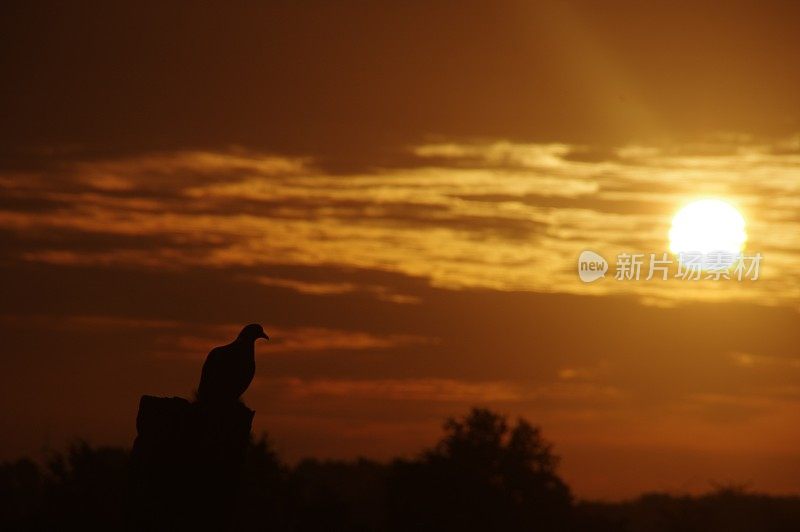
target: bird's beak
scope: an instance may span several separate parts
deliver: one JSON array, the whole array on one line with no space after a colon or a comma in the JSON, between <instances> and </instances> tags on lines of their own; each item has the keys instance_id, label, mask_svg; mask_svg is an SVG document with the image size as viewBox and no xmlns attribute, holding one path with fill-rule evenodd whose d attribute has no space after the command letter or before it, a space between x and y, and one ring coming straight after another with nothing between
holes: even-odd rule
<instances>
[{"instance_id":1,"label":"bird's beak","mask_svg":"<svg viewBox=\"0 0 800 532\"><path fill-rule=\"evenodd\" d=\"M269 340L269 338L267 334L266 333L262 333L259 337L259 338L263 338L267 340Z\"/></svg>"}]
</instances>

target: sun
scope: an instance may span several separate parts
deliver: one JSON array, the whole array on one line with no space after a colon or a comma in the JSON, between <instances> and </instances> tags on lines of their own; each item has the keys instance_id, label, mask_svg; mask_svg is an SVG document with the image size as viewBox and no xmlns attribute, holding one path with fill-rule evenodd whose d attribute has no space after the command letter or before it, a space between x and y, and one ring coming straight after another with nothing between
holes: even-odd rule
<instances>
[{"instance_id":1,"label":"sun","mask_svg":"<svg viewBox=\"0 0 800 532\"><path fill-rule=\"evenodd\" d=\"M723 252L736 255L742 251L747 237L745 230L745 220L739 211L729 203L718 199L702 199L690 203L678 211L673 218L671 228L669 232L670 250L675 254L702 253Z\"/></svg>"}]
</instances>

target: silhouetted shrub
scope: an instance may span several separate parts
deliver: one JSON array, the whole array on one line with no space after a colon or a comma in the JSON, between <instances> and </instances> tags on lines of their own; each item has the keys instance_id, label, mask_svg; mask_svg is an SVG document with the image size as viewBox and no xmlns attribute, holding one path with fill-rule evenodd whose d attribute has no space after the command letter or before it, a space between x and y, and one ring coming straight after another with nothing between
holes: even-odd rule
<instances>
[{"instance_id":1,"label":"silhouetted shrub","mask_svg":"<svg viewBox=\"0 0 800 532\"><path fill-rule=\"evenodd\" d=\"M70 446L65 454L54 453L42 467L27 459L0 465L0 530L118 530L123 528L123 505L125 498L128 453L121 449L107 447L93 448L83 441Z\"/></svg>"},{"instance_id":2,"label":"silhouetted shrub","mask_svg":"<svg viewBox=\"0 0 800 532\"><path fill-rule=\"evenodd\" d=\"M685 532L771 532L800 530L800 498L757 495L735 487L723 487L699 497L647 494L635 500L618 503L581 502L573 505L568 488L556 473L558 461L536 427L521 419L511 428L505 418L487 410L474 409L467 417L445 423L445 435L437 445L414 459L384 464L368 460L342 461L304 460L292 468L281 462L265 436L251 441L247 449L243 478L237 494L234 531L302 532L499 531ZM80 441L40 465L27 459L0 464L0 527L1 531L124 530L124 507L129 454L120 448L92 447Z\"/></svg>"}]
</instances>

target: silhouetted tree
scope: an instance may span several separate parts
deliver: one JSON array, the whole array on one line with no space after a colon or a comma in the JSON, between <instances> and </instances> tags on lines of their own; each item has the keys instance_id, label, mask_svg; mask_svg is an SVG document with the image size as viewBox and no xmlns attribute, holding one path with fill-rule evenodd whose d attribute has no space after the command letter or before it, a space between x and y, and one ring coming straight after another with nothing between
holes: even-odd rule
<instances>
[{"instance_id":1,"label":"silhouetted tree","mask_svg":"<svg viewBox=\"0 0 800 532\"><path fill-rule=\"evenodd\" d=\"M251 441L246 453L243 476L241 483L241 493L237 501L233 529L245 531L262 530L279 531L292 529L292 493L290 487L291 470L281 462L274 450L266 434L262 434L260 438Z\"/></svg>"},{"instance_id":2,"label":"silhouetted tree","mask_svg":"<svg viewBox=\"0 0 800 532\"><path fill-rule=\"evenodd\" d=\"M92 448L88 443L81 441L70 447L66 454L56 454L47 463L48 474L45 484L45 507L41 515L45 520L46 528L50 530L62 529L77 530L123 529L122 510L125 497L127 472L129 460L129 454L121 449L109 447Z\"/></svg>"},{"instance_id":3,"label":"silhouetted tree","mask_svg":"<svg viewBox=\"0 0 800 532\"><path fill-rule=\"evenodd\" d=\"M303 460L294 470L292 477L296 495L295 499L297 506L297 530L309 532L323 530L334 532L357 532L379 530L385 530L385 495L388 466L360 458L354 462L312 460Z\"/></svg>"},{"instance_id":4,"label":"silhouetted tree","mask_svg":"<svg viewBox=\"0 0 800 532\"><path fill-rule=\"evenodd\" d=\"M437 446L415 461L397 461L389 485L389 521L393 530L562 530L569 524L571 497L568 487L556 474L557 459L552 453L550 445L542 440L538 429L523 420L510 429L505 418L488 410L475 409L462 420L450 419L445 425L446 435Z\"/></svg>"},{"instance_id":5,"label":"silhouetted tree","mask_svg":"<svg viewBox=\"0 0 800 532\"><path fill-rule=\"evenodd\" d=\"M0 464L0 530L34 530L34 519L42 509L43 478L41 468L30 459L24 458L16 461Z\"/></svg>"}]
</instances>

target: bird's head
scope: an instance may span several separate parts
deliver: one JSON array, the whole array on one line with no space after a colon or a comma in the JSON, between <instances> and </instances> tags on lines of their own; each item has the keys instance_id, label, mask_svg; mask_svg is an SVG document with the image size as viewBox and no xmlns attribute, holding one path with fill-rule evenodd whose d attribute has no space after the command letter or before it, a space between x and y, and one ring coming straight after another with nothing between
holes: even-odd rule
<instances>
[{"instance_id":1,"label":"bird's head","mask_svg":"<svg viewBox=\"0 0 800 532\"><path fill-rule=\"evenodd\" d=\"M260 338L269 339L268 335L264 331L261 325L257 324L251 324L244 327L240 333L237 339L253 342Z\"/></svg>"}]
</instances>

